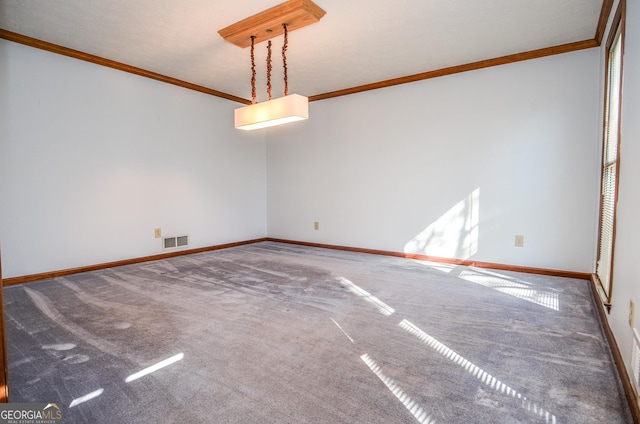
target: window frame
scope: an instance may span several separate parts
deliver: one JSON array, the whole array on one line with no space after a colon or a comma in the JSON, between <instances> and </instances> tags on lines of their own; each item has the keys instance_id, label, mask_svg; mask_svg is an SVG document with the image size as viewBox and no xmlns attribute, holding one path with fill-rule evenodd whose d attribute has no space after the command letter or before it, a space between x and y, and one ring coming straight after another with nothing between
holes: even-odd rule
<instances>
[{"instance_id":1,"label":"window frame","mask_svg":"<svg viewBox=\"0 0 640 424\"><path fill-rule=\"evenodd\" d=\"M622 89L624 62L625 30L625 22L626 0L621 0L614 16L607 40L605 51L605 83L603 117L602 150L600 164L601 177L600 182L600 194L597 253L595 271L595 277L598 281L599 291L604 304L610 310L613 291L613 281L615 256L616 224L620 167L620 159L622 104L623 93ZM603 218L605 203L605 177L610 166L615 166L615 186L613 190L613 211L611 229L611 244L606 286L601 279L599 273L599 265L601 261L602 250ZM617 91L617 119L614 123L616 136L616 160L611 162L606 161L607 156L608 136L611 126L610 118L611 94L611 80L610 75L612 50L617 40L620 40L620 52L619 77Z\"/></svg>"}]
</instances>

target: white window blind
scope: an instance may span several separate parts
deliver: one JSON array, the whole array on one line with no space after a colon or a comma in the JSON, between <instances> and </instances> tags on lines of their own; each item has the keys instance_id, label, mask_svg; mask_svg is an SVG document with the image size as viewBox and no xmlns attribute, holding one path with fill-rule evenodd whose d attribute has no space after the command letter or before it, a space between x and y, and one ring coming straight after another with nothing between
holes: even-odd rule
<instances>
[{"instance_id":1,"label":"white window blind","mask_svg":"<svg viewBox=\"0 0 640 424\"><path fill-rule=\"evenodd\" d=\"M619 27L612 43L609 48L607 58L607 87L605 103L605 121L603 147L602 175L599 248L597 267L596 271L608 299L610 300L614 241L618 170L620 115L622 63L622 35Z\"/></svg>"}]
</instances>

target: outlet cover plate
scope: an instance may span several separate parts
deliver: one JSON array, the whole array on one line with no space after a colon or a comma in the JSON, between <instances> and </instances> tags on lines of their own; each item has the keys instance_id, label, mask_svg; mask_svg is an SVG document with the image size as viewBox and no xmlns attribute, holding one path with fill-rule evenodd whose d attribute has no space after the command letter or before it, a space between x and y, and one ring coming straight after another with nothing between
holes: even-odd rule
<instances>
[{"instance_id":1,"label":"outlet cover plate","mask_svg":"<svg viewBox=\"0 0 640 424\"><path fill-rule=\"evenodd\" d=\"M524 236L522 235L516 235L515 238L515 246L518 247L523 247L524 245Z\"/></svg>"}]
</instances>

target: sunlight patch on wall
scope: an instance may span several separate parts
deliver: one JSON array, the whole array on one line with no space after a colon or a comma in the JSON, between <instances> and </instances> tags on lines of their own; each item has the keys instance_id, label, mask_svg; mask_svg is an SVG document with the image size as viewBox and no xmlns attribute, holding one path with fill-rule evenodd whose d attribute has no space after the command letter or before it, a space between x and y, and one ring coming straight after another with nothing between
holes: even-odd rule
<instances>
[{"instance_id":1,"label":"sunlight patch on wall","mask_svg":"<svg viewBox=\"0 0 640 424\"><path fill-rule=\"evenodd\" d=\"M536 403L528 399L519 392L512 388L463 357L404 318L399 324L400 327L414 336L441 355L460 366L473 376L492 389L505 395L518 399L521 407L526 410L544 419L547 424L556 424L556 416L540 406Z\"/></svg>"},{"instance_id":2,"label":"sunlight patch on wall","mask_svg":"<svg viewBox=\"0 0 640 424\"><path fill-rule=\"evenodd\" d=\"M526 301L537 304L559 312L559 294L531 288L531 284L523 280L493 272L476 268L469 268L469 270L465 270L460 273L459 277L467 281L484 286L508 295L513 296Z\"/></svg>"},{"instance_id":3,"label":"sunlight patch on wall","mask_svg":"<svg viewBox=\"0 0 640 424\"><path fill-rule=\"evenodd\" d=\"M420 254L450 258L467 259L476 254L478 250L480 199L480 188L477 188L465 198L455 205L439 218L428 226L411 240L404 245L404 253Z\"/></svg>"}]
</instances>

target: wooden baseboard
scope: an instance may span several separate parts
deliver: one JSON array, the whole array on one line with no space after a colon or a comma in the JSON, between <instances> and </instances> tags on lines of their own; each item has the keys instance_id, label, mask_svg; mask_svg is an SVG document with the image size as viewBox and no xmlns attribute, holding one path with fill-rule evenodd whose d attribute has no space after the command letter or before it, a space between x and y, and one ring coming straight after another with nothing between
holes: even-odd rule
<instances>
[{"instance_id":1,"label":"wooden baseboard","mask_svg":"<svg viewBox=\"0 0 640 424\"><path fill-rule=\"evenodd\" d=\"M598 311L602 327L609 345L616 368L618 372L634 423L640 424L640 407L637 400L638 396L634 388L627 371L619 348L612 330L611 329L607 317L609 307L603 302L599 293L599 283L596 275L592 274L590 278L591 284L592 297Z\"/></svg>"},{"instance_id":2,"label":"wooden baseboard","mask_svg":"<svg viewBox=\"0 0 640 424\"><path fill-rule=\"evenodd\" d=\"M19 284L85 272L163 259L185 255L210 251L267 241L338 250L397 257L459 265L483 268L536 274L579 279L590 280L592 274L579 272L540 268L467 260L455 259L408 253L335 245L299 241L265 237L261 238L204 247L123 260L66 269L14 277L2 280L4 286Z\"/></svg>"},{"instance_id":3,"label":"wooden baseboard","mask_svg":"<svg viewBox=\"0 0 640 424\"><path fill-rule=\"evenodd\" d=\"M120 266L146 262L180 256L216 250L245 245L268 240L265 238L259 238L250 240L223 244L205 247L178 251L136 258L105 263L47 272L9 278L2 280L4 286L24 283L85 272L98 270Z\"/></svg>"},{"instance_id":4,"label":"wooden baseboard","mask_svg":"<svg viewBox=\"0 0 640 424\"><path fill-rule=\"evenodd\" d=\"M266 238L267 241L330 249L397 257L451 264L491 269L528 273L586 280L590 280L591 274L589 273L541 268L529 267L495 263L447 258L416 254L372 249L307 242L273 238Z\"/></svg>"},{"instance_id":5,"label":"wooden baseboard","mask_svg":"<svg viewBox=\"0 0 640 424\"><path fill-rule=\"evenodd\" d=\"M2 276L2 272L1 259L0 262L0 334L2 335L2 339L0 342L0 403L9 403L9 391L8 368L8 358L5 326L4 315L4 308Z\"/></svg>"},{"instance_id":6,"label":"wooden baseboard","mask_svg":"<svg viewBox=\"0 0 640 424\"><path fill-rule=\"evenodd\" d=\"M483 268L536 274L587 280L591 280L592 274L579 272L529 267L478 261L447 258L417 254L343 246L282 239L265 237L261 238L204 247L123 260L66 269L14 277L1 280L4 286L19 284L85 272L151 261L221 249L267 241L338 250L397 257L451 264Z\"/></svg>"}]
</instances>

